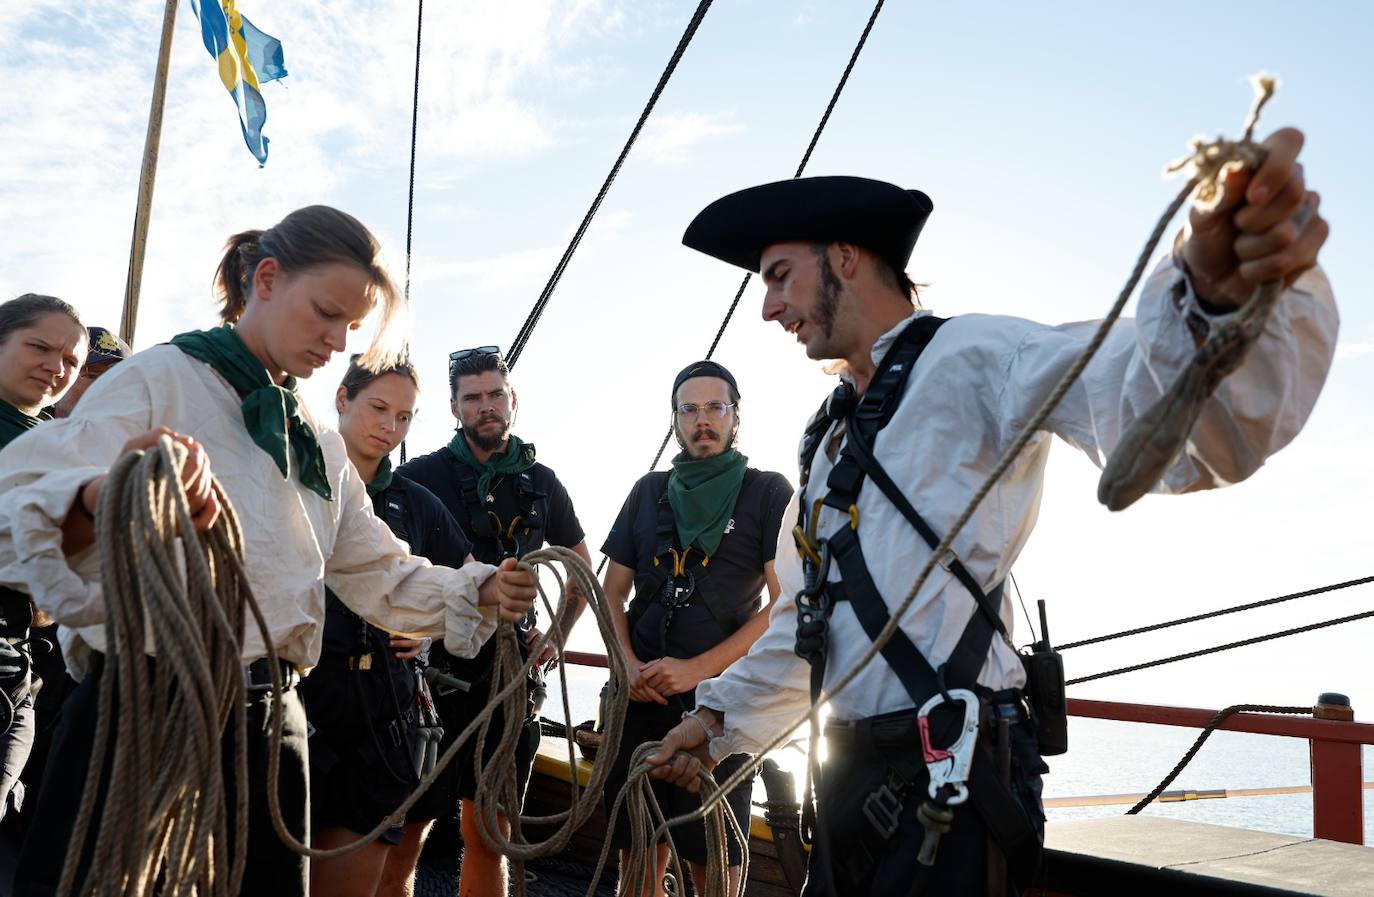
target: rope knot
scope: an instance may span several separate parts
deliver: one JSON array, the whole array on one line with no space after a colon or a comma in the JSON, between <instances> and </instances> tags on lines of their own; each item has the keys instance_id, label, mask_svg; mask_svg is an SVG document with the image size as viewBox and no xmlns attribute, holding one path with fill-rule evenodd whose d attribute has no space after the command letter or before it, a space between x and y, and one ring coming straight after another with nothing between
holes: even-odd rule
<instances>
[{"instance_id":1,"label":"rope knot","mask_svg":"<svg viewBox=\"0 0 1374 897\"><path fill-rule=\"evenodd\" d=\"M1261 111L1273 95L1277 86L1277 79L1271 75L1261 73L1251 77L1255 98L1245 121L1243 136L1238 140L1230 140L1219 136L1211 141L1200 135L1190 141L1190 154L1166 166L1166 176L1186 171L1195 186L1194 201L1203 209L1209 211L1215 208L1222 198L1221 181L1228 170L1257 168L1267 153L1252 137Z\"/></svg>"}]
</instances>

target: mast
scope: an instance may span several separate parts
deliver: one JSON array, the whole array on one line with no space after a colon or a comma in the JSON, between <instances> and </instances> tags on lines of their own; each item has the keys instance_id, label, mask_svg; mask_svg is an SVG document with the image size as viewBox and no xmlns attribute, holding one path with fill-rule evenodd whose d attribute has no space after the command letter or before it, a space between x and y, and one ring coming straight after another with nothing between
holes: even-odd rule
<instances>
[{"instance_id":1,"label":"mast","mask_svg":"<svg viewBox=\"0 0 1374 897\"><path fill-rule=\"evenodd\" d=\"M134 343L134 335L158 156L173 32L178 0L166 0L164 18L139 184L139 188L123 307L120 326L120 336L132 347Z\"/></svg>"}]
</instances>

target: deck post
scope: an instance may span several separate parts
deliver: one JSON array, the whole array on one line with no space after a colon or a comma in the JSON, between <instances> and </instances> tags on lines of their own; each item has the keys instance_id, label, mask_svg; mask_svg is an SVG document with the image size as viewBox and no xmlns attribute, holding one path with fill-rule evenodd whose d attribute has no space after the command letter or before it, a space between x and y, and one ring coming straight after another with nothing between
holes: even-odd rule
<instances>
[{"instance_id":1,"label":"deck post","mask_svg":"<svg viewBox=\"0 0 1374 897\"><path fill-rule=\"evenodd\" d=\"M1360 744L1326 741L1314 738L1309 741L1313 790L1313 831L1316 838L1363 845L1363 786L1361 748ZM1347 696L1336 693L1322 693L1313 709L1313 718L1335 720L1354 720L1354 711Z\"/></svg>"}]
</instances>

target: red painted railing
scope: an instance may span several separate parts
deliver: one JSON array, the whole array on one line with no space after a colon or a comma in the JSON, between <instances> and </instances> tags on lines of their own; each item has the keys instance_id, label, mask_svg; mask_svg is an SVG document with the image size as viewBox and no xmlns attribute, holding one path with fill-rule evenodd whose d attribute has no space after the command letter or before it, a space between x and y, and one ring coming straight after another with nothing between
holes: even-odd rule
<instances>
[{"instance_id":1,"label":"red painted railing","mask_svg":"<svg viewBox=\"0 0 1374 897\"><path fill-rule=\"evenodd\" d=\"M1353 710L1348 706L1320 703L1314 706L1312 717L1270 714L1236 714L1223 721L1217 729L1267 735L1304 738L1309 741L1313 800L1313 828L1315 837L1363 845L1363 786L1361 745L1374 745L1374 724L1353 722ZM1204 728L1216 714L1215 710L1070 699L1067 710L1071 716L1197 728Z\"/></svg>"},{"instance_id":2,"label":"red painted railing","mask_svg":"<svg viewBox=\"0 0 1374 897\"><path fill-rule=\"evenodd\" d=\"M1235 714L1222 722L1217 729L1266 735L1304 738L1309 741L1313 790L1314 836L1327 839L1363 845L1363 785L1361 745L1374 745L1374 724L1353 721L1353 711L1348 706L1317 704L1311 717L1270 714ZM1215 710L1101 701L1068 699L1069 716L1204 729L1216 714ZM605 655L570 651L563 655L569 664L603 668L608 667Z\"/></svg>"}]
</instances>

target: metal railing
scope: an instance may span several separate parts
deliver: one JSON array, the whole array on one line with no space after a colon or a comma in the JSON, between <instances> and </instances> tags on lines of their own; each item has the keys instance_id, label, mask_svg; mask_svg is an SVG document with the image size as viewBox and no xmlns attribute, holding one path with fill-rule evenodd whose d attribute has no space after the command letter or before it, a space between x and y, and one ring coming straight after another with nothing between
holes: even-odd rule
<instances>
[{"instance_id":1,"label":"metal railing","mask_svg":"<svg viewBox=\"0 0 1374 897\"><path fill-rule=\"evenodd\" d=\"M1248 713L1230 716L1214 727L1219 730L1307 739L1310 747L1314 837L1356 844L1364 844L1362 745L1374 745L1374 724L1353 721L1353 709L1337 695L1323 694L1315 706L1312 718L1274 714ZM1068 698L1068 715L1076 717L1203 729L1218 715L1216 710ZM603 654L566 651L563 660L572 665L605 668L608 662Z\"/></svg>"}]
</instances>

